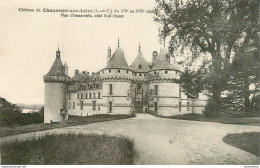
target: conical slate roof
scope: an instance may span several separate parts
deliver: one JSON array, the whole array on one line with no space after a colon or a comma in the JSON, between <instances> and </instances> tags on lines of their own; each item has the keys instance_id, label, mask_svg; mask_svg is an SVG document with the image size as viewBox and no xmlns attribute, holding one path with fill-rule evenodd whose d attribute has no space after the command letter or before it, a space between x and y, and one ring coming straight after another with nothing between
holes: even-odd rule
<instances>
[{"instance_id":1,"label":"conical slate roof","mask_svg":"<svg viewBox=\"0 0 260 168\"><path fill-rule=\"evenodd\" d=\"M118 46L114 53L112 57L105 68L106 69L110 69L108 68L115 69L130 69L130 67L128 65L123 52L119 46Z\"/></svg>"},{"instance_id":2,"label":"conical slate roof","mask_svg":"<svg viewBox=\"0 0 260 168\"><path fill-rule=\"evenodd\" d=\"M65 74L64 69L62 62L60 58L56 57L56 58L50 70L45 76L56 76L69 77L69 76Z\"/></svg>"},{"instance_id":3,"label":"conical slate roof","mask_svg":"<svg viewBox=\"0 0 260 168\"><path fill-rule=\"evenodd\" d=\"M148 64L144 58L140 50L139 50L138 54L135 59L131 66L132 68L135 72L147 72L149 71L149 67Z\"/></svg>"},{"instance_id":4,"label":"conical slate roof","mask_svg":"<svg viewBox=\"0 0 260 168\"><path fill-rule=\"evenodd\" d=\"M151 69L152 70L166 70L164 69L173 70L179 70L179 65L176 63L170 64L169 59L170 56L166 47L163 47L159 55L158 54L158 58L154 61L154 63Z\"/></svg>"}]
</instances>

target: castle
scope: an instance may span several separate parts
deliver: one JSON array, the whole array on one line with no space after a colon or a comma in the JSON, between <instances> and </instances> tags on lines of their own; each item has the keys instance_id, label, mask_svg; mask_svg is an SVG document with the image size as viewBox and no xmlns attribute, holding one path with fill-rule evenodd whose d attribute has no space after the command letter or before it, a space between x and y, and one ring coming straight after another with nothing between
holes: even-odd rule
<instances>
[{"instance_id":1,"label":"castle","mask_svg":"<svg viewBox=\"0 0 260 168\"><path fill-rule=\"evenodd\" d=\"M75 70L75 74L72 78L68 76L68 68L67 64L62 64L59 47L56 53L56 58L49 72L43 77L45 84L44 123L57 122L61 122L67 119L68 115L76 115L83 116L99 114L109 114L113 115L118 114L151 113L158 115L167 116L180 115L190 113L201 113L206 103L206 97L199 93L198 99L189 99L183 92L179 85L179 81L181 73L178 62L170 61L170 56L166 47L161 48L159 55L155 50L152 55L152 62L147 62L143 57L139 44L139 49L136 57L130 68L125 58L124 52L120 47L118 39L118 45L112 56L111 48L108 48L107 55L107 65L102 69L96 73L89 74L89 72Z\"/></svg>"}]
</instances>

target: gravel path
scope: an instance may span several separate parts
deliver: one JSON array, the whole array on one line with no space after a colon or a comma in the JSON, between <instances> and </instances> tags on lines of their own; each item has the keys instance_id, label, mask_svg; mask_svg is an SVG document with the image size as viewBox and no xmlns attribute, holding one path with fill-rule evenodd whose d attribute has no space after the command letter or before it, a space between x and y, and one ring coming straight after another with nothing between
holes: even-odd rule
<instances>
[{"instance_id":1,"label":"gravel path","mask_svg":"<svg viewBox=\"0 0 260 168\"><path fill-rule=\"evenodd\" d=\"M222 138L229 133L234 133L255 131L260 132L260 126L255 126L235 125L207 122L187 121L161 118L157 118L148 114L137 114L137 117L129 119L110 121L78 126L69 127L57 129L11 136L0 138L0 143L3 141L9 141L15 139L22 139L49 133L59 133L76 132L105 134L109 134L127 137L134 141L135 149L137 153L134 159L134 163L139 165L148 164L161 164L165 165L178 164L239 164L243 165L254 164L260 164L260 158L252 154L229 145L223 142Z\"/></svg>"}]
</instances>

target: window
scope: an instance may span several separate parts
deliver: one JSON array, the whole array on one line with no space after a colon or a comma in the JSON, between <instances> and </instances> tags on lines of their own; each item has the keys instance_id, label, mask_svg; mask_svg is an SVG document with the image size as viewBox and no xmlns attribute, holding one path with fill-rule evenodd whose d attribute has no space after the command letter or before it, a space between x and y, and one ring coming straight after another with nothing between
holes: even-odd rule
<instances>
[{"instance_id":1,"label":"window","mask_svg":"<svg viewBox=\"0 0 260 168\"><path fill-rule=\"evenodd\" d=\"M179 96L181 99L181 88L179 86Z\"/></svg>"},{"instance_id":2,"label":"window","mask_svg":"<svg viewBox=\"0 0 260 168\"><path fill-rule=\"evenodd\" d=\"M112 85L112 84L109 84L109 94L112 94L112 88L113 90Z\"/></svg>"},{"instance_id":3,"label":"window","mask_svg":"<svg viewBox=\"0 0 260 168\"><path fill-rule=\"evenodd\" d=\"M156 71L154 71L154 74L156 74Z\"/></svg>"},{"instance_id":4,"label":"window","mask_svg":"<svg viewBox=\"0 0 260 168\"><path fill-rule=\"evenodd\" d=\"M141 63L139 66L139 69L141 69Z\"/></svg>"},{"instance_id":5,"label":"window","mask_svg":"<svg viewBox=\"0 0 260 168\"><path fill-rule=\"evenodd\" d=\"M100 98L100 92L98 92L98 98Z\"/></svg>"},{"instance_id":6,"label":"window","mask_svg":"<svg viewBox=\"0 0 260 168\"><path fill-rule=\"evenodd\" d=\"M73 102L73 109L75 109L75 102Z\"/></svg>"},{"instance_id":7,"label":"window","mask_svg":"<svg viewBox=\"0 0 260 168\"><path fill-rule=\"evenodd\" d=\"M80 110L83 110L83 101L80 101Z\"/></svg>"},{"instance_id":8,"label":"window","mask_svg":"<svg viewBox=\"0 0 260 168\"><path fill-rule=\"evenodd\" d=\"M146 76L146 74L143 75Z\"/></svg>"},{"instance_id":9,"label":"window","mask_svg":"<svg viewBox=\"0 0 260 168\"><path fill-rule=\"evenodd\" d=\"M111 73L111 70L109 68L109 73Z\"/></svg>"},{"instance_id":10,"label":"window","mask_svg":"<svg viewBox=\"0 0 260 168\"><path fill-rule=\"evenodd\" d=\"M139 76L142 76L141 72L140 74L139 72Z\"/></svg>"},{"instance_id":11,"label":"window","mask_svg":"<svg viewBox=\"0 0 260 168\"><path fill-rule=\"evenodd\" d=\"M91 98L91 93L89 93L89 98Z\"/></svg>"},{"instance_id":12,"label":"window","mask_svg":"<svg viewBox=\"0 0 260 168\"><path fill-rule=\"evenodd\" d=\"M94 112L96 109L96 101L92 101L92 105Z\"/></svg>"},{"instance_id":13,"label":"window","mask_svg":"<svg viewBox=\"0 0 260 168\"><path fill-rule=\"evenodd\" d=\"M128 70L125 72L128 73Z\"/></svg>"},{"instance_id":14,"label":"window","mask_svg":"<svg viewBox=\"0 0 260 168\"><path fill-rule=\"evenodd\" d=\"M157 102L154 102L154 111L157 111L158 107L157 106Z\"/></svg>"},{"instance_id":15,"label":"window","mask_svg":"<svg viewBox=\"0 0 260 168\"><path fill-rule=\"evenodd\" d=\"M169 71L165 70L165 74L169 73L167 72Z\"/></svg>"},{"instance_id":16,"label":"window","mask_svg":"<svg viewBox=\"0 0 260 168\"><path fill-rule=\"evenodd\" d=\"M135 75L136 77L136 74Z\"/></svg>"},{"instance_id":17,"label":"window","mask_svg":"<svg viewBox=\"0 0 260 168\"><path fill-rule=\"evenodd\" d=\"M93 96L93 98L96 98L96 93L94 91Z\"/></svg>"},{"instance_id":18,"label":"window","mask_svg":"<svg viewBox=\"0 0 260 168\"><path fill-rule=\"evenodd\" d=\"M68 94L69 100L71 99L71 93Z\"/></svg>"},{"instance_id":19,"label":"window","mask_svg":"<svg viewBox=\"0 0 260 168\"><path fill-rule=\"evenodd\" d=\"M120 73L120 70L118 70L118 73Z\"/></svg>"},{"instance_id":20,"label":"window","mask_svg":"<svg viewBox=\"0 0 260 168\"><path fill-rule=\"evenodd\" d=\"M88 97L88 93L86 93L86 100Z\"/></svg>"},{"instance_id":21,"label":"window","mask_svg":"<svg viewBox=\"0 0 260 168\"><path fill-rule=\"evenodd\" d=\"M181 112L181 109L182 103L180 99L179 104L179 112Z\"/></svg>"},{"instance_id":22,"label":"window","mask_svg":"<svg viewBox=\"0 0 260 168\"><path fill-rule=\"evenodd\" d=\"M83 93L81 93L81 100L83 97Z\"/></svg>"},{"instance_id":23,"label":"window","mask_svg":"<svg viewBox=\"0 0 260 168\"><path fill-rule=\"evenodd\" d=\"M109 112L112 113L112 102L110 100L109 105Z\"/></svg>"},{"instance_id":24,"label":"window","mask_svg":"<svg viewBox=\"0 0 260 168\"><path fill-rule=\"evenodd\" d=\"M69 102L69 107L67 108L71 109L71 102Z\"/></svg>"},{"instance_id":25,"label":"window","mask_svg":"<svg viewBox=\"0 0 260 168\"><path fill-rule=\"evenodd\" d=\"M100 105L98 105L98 111L100 111Z\"/></svg>"},{"instance_id":26,"label":"window","mask_svg":"<svg viewBox=\"0 0 260 168\"><path fill-rule=\"evenodd\" d=\"M155 85L155 95L158 95L158 85Z\"/></svg>"},{"instance_id":27,"label":"window","mask_svg":"<svg viewBox=\"0 0 260 168\"><path fill-rule=\"evenodd\" d=\"M187 101L187 111L190 111L190 103L191 102Z\"/></svg>"},{"instance_id":28,"label":"window","mask_svg":"<svg viewBox=\"0 0 260 168\"><path fill-rule=\"evenodd\" d=\"M79 93L77 93L77 99L79 99Z\"/></svg>"}]
</instances>

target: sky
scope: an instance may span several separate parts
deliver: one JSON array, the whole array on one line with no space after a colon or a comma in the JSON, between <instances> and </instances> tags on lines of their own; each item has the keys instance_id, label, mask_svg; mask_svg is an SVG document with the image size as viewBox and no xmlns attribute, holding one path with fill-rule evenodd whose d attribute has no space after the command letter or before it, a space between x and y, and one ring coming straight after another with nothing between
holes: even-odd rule
<instances>
[{"instance_id":1,"label":"sky","mask_svg":"<svg viewBox=\"0 0 260 168\"><path fill-rule=\"evenodd\" d=\"M83 0L76 1L70 0L39 0L35 1L31 0L27 1L23 0L0 0L0 20L1 20L0 33L0 96L13 103L40 104L44 104L44 86L43 77L50 69L55 59L58 45L60 49L62 62L66 61L69 68L69 75L72 77L76 68L80 71L96 72L105 67L106 65L107 48L111 47L113 53L117 45L118 37L120 41L120 46L124 51L129 66L133 62L138 52L138 46L140 41L142 54L147 61L151 61L153 51L159 51L162 46L159 41L158 32L159 25L153 21L153 15L148 13L142 14L132 13L126 13L123 18L83 18L61 17L61 12L19 12L19 8L28 9L41 9L45 8L54 9L88 9L92 10L113 9L129 9L142 9L146 10L154 8L155 2L151 0Z\"/></svg>"}]
</instances>

